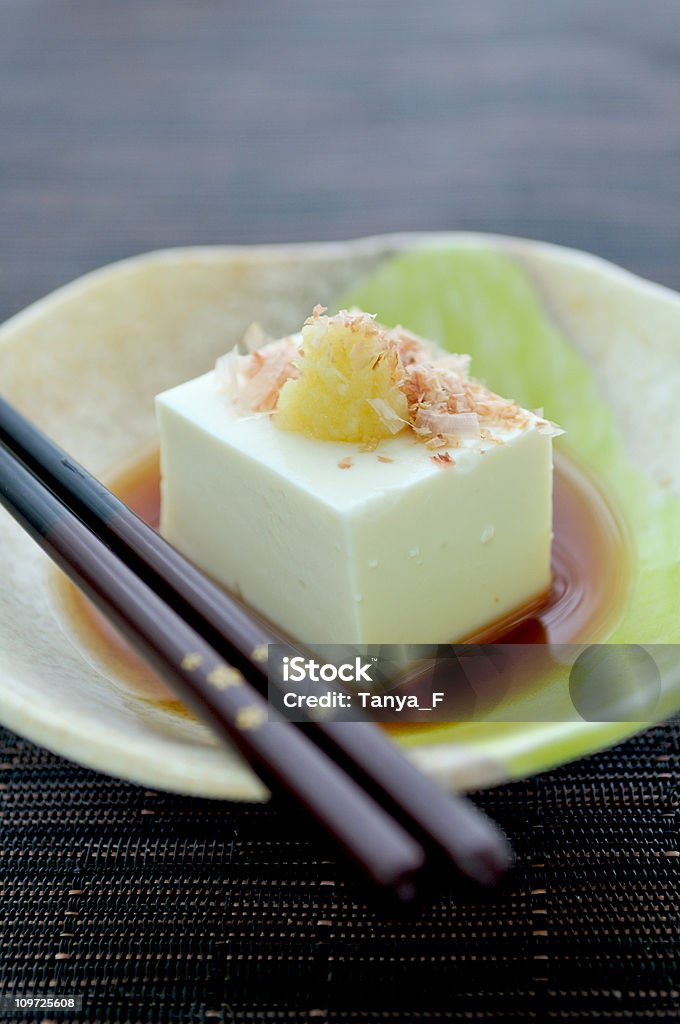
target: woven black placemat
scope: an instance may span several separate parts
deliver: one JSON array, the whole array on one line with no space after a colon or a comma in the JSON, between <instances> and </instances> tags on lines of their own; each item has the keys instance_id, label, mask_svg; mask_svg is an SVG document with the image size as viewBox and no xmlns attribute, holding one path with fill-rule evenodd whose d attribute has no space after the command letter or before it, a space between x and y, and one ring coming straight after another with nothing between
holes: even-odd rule
<instances>
[{"instance_id":1,"label":"woven black placemat","mask_svg":"<svg viewBox=\"0 0 680 1024\"><path fill-rule=\"evenodd\" d=\"M218 803L153 792L101 776L64 761L7 732L0 731L2 818L0 861L2 901L2 991L83 994L84 1012L58 1020L119 1021L422 1021L674 1020L678 1006L677 826L676 813L679 723L654 729L620 747L542 776L475 795L476 800L508 830L518 855L517 869L505 891L492 898L467 898L449 889L413 919L394 919L362 900L360 889L315 838L303 833L275 807ZM8 1019L58 1019L46 1013Z\"/></svg>"}]
</instances>

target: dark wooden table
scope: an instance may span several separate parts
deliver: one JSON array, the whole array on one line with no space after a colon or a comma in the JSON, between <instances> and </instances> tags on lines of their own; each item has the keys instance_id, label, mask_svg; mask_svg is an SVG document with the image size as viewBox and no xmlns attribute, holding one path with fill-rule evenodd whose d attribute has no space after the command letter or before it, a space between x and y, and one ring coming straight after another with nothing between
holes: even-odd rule
<instances>
[{"instance_id":1,"label":"dark wooden table","mask_svg":"<svg viewBox=\"0 0 680 1024\"><path fill-rule=\"evenodd\" d=\"M0 0L0 319L91 267L162 246L339 238L393 230L463 228L531 236L591 250L680 289L680 11L677 0L568 0L299 1L292 0ZM348 1022L618 1020L674 1020L677 997L673 780L680 732L667 725L616 750L476 797L509 831L518 853L518 869L506 894L487 903L447 892L414 922L391 921L362 905L342 871L273 809L217 805L148 792L80 769L1 732L0 990L40 991L49 986L85 993L86 1021Z\"/></svg>"},{"instance_id":2,"label":"dark wooden table","mask_svg":"<svg viewBox=\"0 0 680 1024\"><path fill-rule=\"evenodd\" d=\"M680 288L680 11L676 0L647 0L643 5L614 0L471 0L292 2L273 0L0 0L0 319L69 279L99 264L154 247L189 243L273 241L338 238L399 229L467 228L525 235L589 249L663 282Z\"/></svg>"}]
</instances>

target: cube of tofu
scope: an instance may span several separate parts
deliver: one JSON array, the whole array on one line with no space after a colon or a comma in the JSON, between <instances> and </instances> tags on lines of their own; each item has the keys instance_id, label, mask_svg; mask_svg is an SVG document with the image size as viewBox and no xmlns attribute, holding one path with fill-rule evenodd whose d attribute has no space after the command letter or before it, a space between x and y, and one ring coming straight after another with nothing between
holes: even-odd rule
<instances>
[{"instance_id":1,"label":"cube of tofu","mask_svg":"<svg viewBox=\"0 0 680 1024\"><path fill-rule=\"evenodd\" d=\"M227 401L212 372L162 394L156 400L161 449L163 535L197 565L294 638L306 643L440 643L460 641L484 630L546 593L550 583L552 438L543 421L527 412L519 422L499 423L492 432L433 450L409 430L381 440L376 449L363 452L357 445L279 429L269 414L246 415Z\"/></svg>"}]
</instances>

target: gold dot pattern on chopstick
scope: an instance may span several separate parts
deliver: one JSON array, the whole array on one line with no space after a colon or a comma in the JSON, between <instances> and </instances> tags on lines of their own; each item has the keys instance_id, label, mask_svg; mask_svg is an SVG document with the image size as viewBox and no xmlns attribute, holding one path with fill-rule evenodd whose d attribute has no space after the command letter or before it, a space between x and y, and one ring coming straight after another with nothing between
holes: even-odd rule
<instances>
[{"instance_id":1,"label":"gold dot pattern on chopstick","mask_svg":"<svg viewBox=\"0 0 680 1024\"><path fill-rule=\"evenodd\" d=\"M201 653L197 652L188 652L181 661L181 668L187 671L192 671L200 667L203 661L203 657Z\"/></svg>"},{"instance_id":2,"label":"gold dot pattern on chopstick","mask_svg":"<svg viewBox=\"0 0 680 1024\"><path fill-rule=\"evenodd\" d=\"M236 723L237 728L247 731L256 729L260 727L266 719L266 715L263 709L255 705L240 708L236 716Z\"/></svg>"},{"instance_id":3,"label":"gold dot pattern on chopstick","mask_svg":"<svg viewBox=\"0 0 680 1024\"><path fill-rule=\"evenodd\" d=\"M243 676L238 670L225 664L218 664L207 676L207 681L217 689L222 690L232 687L241 685L243 682Z\"/></svg>"},{"instance_id":4,"label":"gold dot pattern on chopstick","mask_svg":"<svg viewBox=\"0 0 680 1024\"><path fill-rule=\"evenodd\" d=\"M251 653L251 660L258 662L264 662L268 656L268 644L261 644L256 646Z\"/></svg>"}]
</instances>

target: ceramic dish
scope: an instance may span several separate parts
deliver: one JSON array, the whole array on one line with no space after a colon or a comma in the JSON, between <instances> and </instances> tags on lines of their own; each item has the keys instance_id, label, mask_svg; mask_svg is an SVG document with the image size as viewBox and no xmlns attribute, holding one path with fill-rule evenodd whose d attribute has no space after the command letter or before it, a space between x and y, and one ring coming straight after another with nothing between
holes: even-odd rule
<instances>
[{"instance_id":1,"label":"ceramic dish","mask_svg":"<svg viewBox=\"0 0 680 1024\"><path fill-rule=\"evenodd\" d=\"M472 353L475 373L527 406L539 406L566 428L565 447L590 472L621 515L632 544L630 585L600 641L643 644L680 643L680 297L589 255L528 241L488 236L437 234L381 237L342 243L265 247L179 249L139 256L92 273L33 305L0 328L0 378L4 394L98 476L105 476L155 442L153 395L208 369L257 318L273 336L295 329L318 301L331 306L351 301L394 322ZM48 560L3 511L0 517L0 720L11 729L77 762L148 786L211 797L259 800L266 791L235 752L220 749L199 723L137 697L69 626ZM539 771L620 741L647 722L584 722L576 714L551 721L549 683L542 690L517 699L512 721L487 721L439 727L400 738L421 768L462 789L483 786ZM670 673L654 716L664 717L680 708L680 681ZM520 700L529 700L524 722Z\"/></svg>"}]
</instances>

